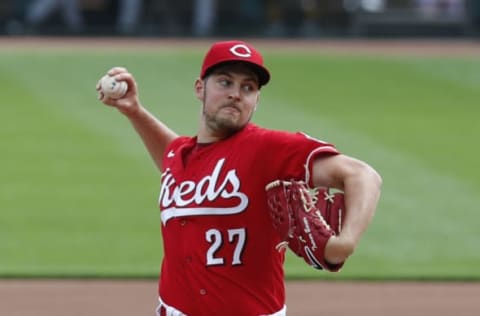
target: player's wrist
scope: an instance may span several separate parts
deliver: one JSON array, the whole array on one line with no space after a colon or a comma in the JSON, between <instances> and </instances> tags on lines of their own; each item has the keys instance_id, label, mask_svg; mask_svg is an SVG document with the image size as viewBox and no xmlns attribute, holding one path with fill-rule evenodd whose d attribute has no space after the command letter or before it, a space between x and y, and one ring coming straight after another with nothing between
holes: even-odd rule
<instances>
[{"instance_id":1,"label":"player's wrist","mask_svg":"<svg viewBox=\"0 0 480 316\"><path fill-rule=\"evenodd\" d=\"M130 119L134 119L141 116L143 111L143 107L141 105L138 101L136 101L126 106L117 106L117 108L122 114L126 116Z\"/></svg>"},{"instance_id":2,"label":"player's wrist","mask_svg":"<svg viewBox=\"0 0 480 316\"><path fill-rule=\"evenodd\" d=\"M325 258L329 263L334 264L338 264L343 262L347 260L349 256L353 254L355 247L355 243L350 239L345 237L339 236L332 236L327 243L325 250Z\"/></svg>"}]
</instances>

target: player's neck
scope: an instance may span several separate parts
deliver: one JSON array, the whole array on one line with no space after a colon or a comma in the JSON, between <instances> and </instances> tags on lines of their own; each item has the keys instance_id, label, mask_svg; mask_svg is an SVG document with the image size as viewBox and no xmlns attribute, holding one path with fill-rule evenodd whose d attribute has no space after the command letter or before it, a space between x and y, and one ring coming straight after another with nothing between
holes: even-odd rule
<instances>
[{"instance_id":1,"label":"player's neck","mask_svg":"<svg viewBox=\"0 0 480 316\"><path fill-rule=\"evenodd\" d=\"M210 130L203 128L205 129L200 128L197 135L197 143L213 143L219 141L224 138L220 135L218 135L209 131Z\"/></svg>"},{"instance_id":2,"label":"player's neck","mask_svg":"<svg viewBox=\"0 0 480 316\"><path fill-rule=\"evenodd\" d=\"M232 134L231 132L217 131L210 128L204 124L201 124L200 128L197 135L197 143L212 143L220 141L227 138L231 136Z\"/></svg>"}]
</instances>

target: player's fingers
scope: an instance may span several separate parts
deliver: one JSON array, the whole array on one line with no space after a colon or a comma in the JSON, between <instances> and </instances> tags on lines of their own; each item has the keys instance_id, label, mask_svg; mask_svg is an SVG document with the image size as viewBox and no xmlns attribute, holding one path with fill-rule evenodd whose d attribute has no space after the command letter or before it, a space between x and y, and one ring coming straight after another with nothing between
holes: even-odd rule
<instances>
[{"instance_id":1,"label":"player's fingers","mask_svg":"<svg viewBox=\"0 0 480 316\"><path fill-rule=\"evenodd\" d=\"M125 67L114 67L110 69L107 73L108 75L113 76L117 75L117 74L129 72L128 71Z\"/></svg>"},{"instance_id":2,"label":"player's fingers","mask_svg":"<svg viewBox=\"0 0 480 316\"><path fill-rule=\"evenodd\" d=\"M102 93L100 91L98 98L99 96L99 100L105 105L112 107L118 107L118 100L112 99L108 97L107 97Z\"/></svg>"},{"instance_id":3,"label":"player's fingers","mask_svg":"<svg viewBox=\"0 0 480 316\"><path fill-rule=\"evenodd\" d=\"M97 96L100 101L106 105L113 106L116 100L112 99L108 97L100 90L99 89Z\"/></svg>"},{"instance_id":4,"label":"player's fingers","mask_svg":"<svg viewBox=\"0 0 480 316\"><path fill-rule=\"evenodd\" d=\"M97 96L99 100L103 101L104 97L104 96L103 92L99 90L97 94Z\"/></svg>"},{"instance_id":5,"label":"player's fingers","mask_svg":"<svg viewBox=\"0 0 480 316\"><path fill-rule=\"evenodd\" d=\"M126 81L133 82L134 80L134 79L133 75L127 72L123 72L113 75L114 79L118 81Z\"/></svg>"},{"instance_id":6,"label":"player's fingers","mask_svg":"<svg viewBox=\"0 0 480 316\"><path fill-rule=\"evenodd\" d=\"M136 82L132 74L131 74L127 72L125 73L120 73L114 76L115 80L118 81L124 81L127 83L128 87L128 92L132 92L136 93L137 90L136 85L137 87Z\"/></svg>"}]
</instances>

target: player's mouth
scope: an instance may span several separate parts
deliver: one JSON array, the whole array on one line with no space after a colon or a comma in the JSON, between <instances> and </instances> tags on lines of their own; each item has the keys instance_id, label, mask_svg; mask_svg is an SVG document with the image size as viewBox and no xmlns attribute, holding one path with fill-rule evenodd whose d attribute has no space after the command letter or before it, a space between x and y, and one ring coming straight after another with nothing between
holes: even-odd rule
<instances>
[{"instance_id":1,"label":"player's mouth","mask_svg":"<svg viewBox=\"0 0 480 316\"><path fill-rule=\"evenodd\" d=\"M223 106L219 109L222 110L223 110L230 113L241 113L240 109L236 106L231 104Z\"/></svg>"}]
</instances>

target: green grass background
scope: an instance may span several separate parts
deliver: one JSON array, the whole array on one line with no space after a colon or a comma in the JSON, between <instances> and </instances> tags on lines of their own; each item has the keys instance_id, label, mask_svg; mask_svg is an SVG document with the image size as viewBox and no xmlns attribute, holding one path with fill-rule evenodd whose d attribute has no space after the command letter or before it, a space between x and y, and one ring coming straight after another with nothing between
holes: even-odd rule
<instances>
[{"instance_id":1,"label":"green grass background","mask_svg":"<svg viewBox=\"0 0 480 316\"><path fill-rule=\"evenodd\" d=\"M158 205L159 175L128 121L113 109L104 106L96 100L95 82L113 65L124 65L136 76L144 105L180 134L194 134L197 127L199 108L193 93L193 82L198 73L203 50L167 50L132 52L96 49L67 50L27 50L14 49L0 50L0 138L1 148L0 181L0 277L157 277L162 254ZM377 279L480 279L480 169L478 165L480 126L480 59L403 57L352 57L310 53L297 54L266 49L265 55L273 80L262 92L260 106L253 121L266 127L303 131L313 136L335 143L342 152L370 162L384 178L383 193L376 216L355 254L338 275L320 272L308 267L299 259L289 255L286 264L287 278Z\"/></svg>"}]
</instances>

